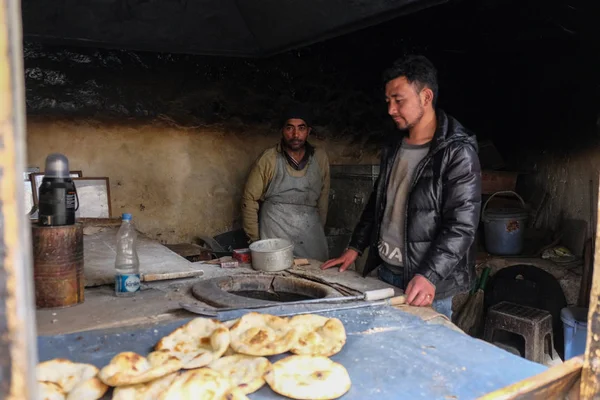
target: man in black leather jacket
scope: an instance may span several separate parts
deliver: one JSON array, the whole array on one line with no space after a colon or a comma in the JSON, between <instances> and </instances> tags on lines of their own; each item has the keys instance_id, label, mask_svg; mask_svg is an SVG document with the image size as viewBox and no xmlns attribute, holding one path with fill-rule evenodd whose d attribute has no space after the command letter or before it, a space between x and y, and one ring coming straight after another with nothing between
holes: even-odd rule
<instances>
[{"instance_id":1,"label":"man in black leather jacket","mask_svg":"<svg viewBox=\"0 0 600 400\"><path fill-rule=\"evenodd\" d=\"M388 112L403 135L396 136L382 149L380 174L366 207L355 229L348 248L339 258L328 261L320 268L325 269L341 264L340 271L346 270L366 248L370 248L364 271L365 276L377 268L380 279L404 289L409 304L416 306L430 306L451 318L452 296L470 289L474 276L475 252L474 241L479 220L481 201L481 176L475 136L454 119L435 107L437 96L437 72L429 60L421 56L410 56L395 62L384 74L386 97Z\"/></svg>"}]
</instances>

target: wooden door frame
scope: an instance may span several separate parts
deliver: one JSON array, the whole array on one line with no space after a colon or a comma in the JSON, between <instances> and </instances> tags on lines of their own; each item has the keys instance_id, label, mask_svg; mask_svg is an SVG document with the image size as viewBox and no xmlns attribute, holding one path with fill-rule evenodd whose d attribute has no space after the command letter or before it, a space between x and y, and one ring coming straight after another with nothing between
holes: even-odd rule
<instances>
[{"instance_id":1,"label":"wooden door frame","mask_svg":"<svg viewBox=\"0 0 600 400\"><path fill-rule=\"evenodd\" d=\"M0 260L0 377L0 399L34 399L36 395L35 366L37 362L37 344L32 272L30 227L23 200L24 196L23 175L25 170L26 148L24 84L21 17L21 2L14 0L0 0Z\"/></svg>"}]
</instances>

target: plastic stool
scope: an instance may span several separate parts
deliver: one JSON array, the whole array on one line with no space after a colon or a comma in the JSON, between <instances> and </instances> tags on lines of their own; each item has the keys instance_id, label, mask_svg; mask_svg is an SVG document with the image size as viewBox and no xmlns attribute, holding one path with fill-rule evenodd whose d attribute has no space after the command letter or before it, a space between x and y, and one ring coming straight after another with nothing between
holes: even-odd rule
<instances>
[{"instance_id":1,"label":"plastic stool","mask_svg":"<svg viewBox=\"0 0 600 400\"><path fill-rule=\"evenodd\" d=\"M551 314L547 311L508 302L502 302L493 306L488 310L488 314L486 320L484 334L484 340L493 344L495 333L498 331L504 331L520 335L524 338L525 344L524 358L542 364L546 361L545 355L548 354L552 359L553 341L553 335L552 318Z\"/></svg>"}]
</instances>

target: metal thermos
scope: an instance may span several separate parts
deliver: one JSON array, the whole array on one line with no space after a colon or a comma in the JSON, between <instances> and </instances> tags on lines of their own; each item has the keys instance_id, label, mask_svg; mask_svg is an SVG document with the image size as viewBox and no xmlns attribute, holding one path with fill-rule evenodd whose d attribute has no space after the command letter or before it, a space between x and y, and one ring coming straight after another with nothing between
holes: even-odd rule
<instances>
[{"instance_id":1,"label":"metal thermos","mask_svg":"<svg viewBox=\"0 0 600 400\"><path fill-rule=\"evenodd\" d=\"M77 197L75 185L70 176L68 159L63 154L53 153L46 158L46 162L44 176L39 191L39 199L38 203L39 211L39 215L38 224L44 226L54 226L73 225L75 222L76 200Z\"/></svg>"}]
</instances>

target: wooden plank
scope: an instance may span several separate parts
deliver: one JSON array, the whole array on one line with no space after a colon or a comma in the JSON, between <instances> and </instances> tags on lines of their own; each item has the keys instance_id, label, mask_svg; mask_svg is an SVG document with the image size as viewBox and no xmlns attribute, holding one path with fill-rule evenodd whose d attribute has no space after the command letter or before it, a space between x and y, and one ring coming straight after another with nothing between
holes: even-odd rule
<instances>
[{"instance_id":1,"label":"wooden plank","mask_svg":"<svg viewBox=\"0 0 600 400\"><path fill-rule=\"evenodd\" d=\"M580 398L581 376L572 386L570 390L568 391L566 395L565 400L579 400Z\"/></svg>"},{"instance_id":2,"label":"wooden plank","mask_svg":"<svg viewBox=\"0 0 600 400\"><path fill-rule=\"evenodd\" d=\"M211 249L194 244L190 243L179 243L177 244L165 244L165 248L166 247L180 256L185 258L189 261L194 262L210 260L213 259L211 255L212 251Z\"/></svg>"},{"instance_id":3,"label":"wooden plank","mask_svg":"<svg viewBox=\"0 0 600 400\"><path fill-rule=\"evenodd\" d=\"M84 228L84 272L86 283L86 287L90 287L114 284L114 265L116 254L116 235L118 231L118 227L96 227L91 234L87 234ZM155 240L139 235L137 245L138 256L140 261L140 273L146 276L183 273L192 273L202 269L202 265L193 263L180 256ZM177 275L173 275L173 279L177 279Z\"/></svg>"},{"instance_id":4,"label":"wooden plank","mask_svg":"<svg viewBox=\"0 0 600 400\"><path fill-rule=\"evenodd\" d=\"M517 383L493 392L479 398L479 400L508 400L523 399L534 400L565 399L580 377L583 364L583 357L581 356L569 360L562 364L555 366L540 374Z\"/></svg>"},{"instance_id":5,"label":"wooden plank","mask_svg":"<svg viewBox=\"0 0 600 400\"><path fill-rule=\"evenodd\" d=\"M116 218L76 218L76 222L84 225L84 227L120 227L122 222L120 217ZM30 223L38 223L38 219L32 219Z\"/></svg>"},{"instance_id":6,"label":"wooden plank","mask_svg":"<svg viewBox=\"0 0 600 400\"><path fill-rule=\"evenodd\" d=\"M55 335L104 328L136 325L142 323L151 323L168 318L174 318L190 317L189 313L179 307L179 302L188 302L192 299L187 290L175 291L168 291L152 288L144 290L132 297L115 297L113 287L99 287L87 289L85 302L77 306L58 309L40 309L36 310L38 329L38 335Z\"/></svg>"},{"instance_id":7,"label":"wooden plank","mask_svg":"<svg viewBox=\"0 0 600 400\"><path fill-rule=\"evenodd\" d=\"M592 286L588 316L587 339L585 357L585 361L582 374L581 385L581 399L596 399L600 398L600 246L596 245L594 259L594 265L592 277ZM596 225L596 244L600 243L600 219L597 218ZM600 195L598 199L597 209L600 209Z\"/></svg>"},{"instance_id":8,"label":"wooden plank","mask_svg":"<svg viewBox=\"0 0 600 400\"><path fill-rule=\"evenodd\" d=\"M577 303L578 307L588 308L589 306L591 291L593 268L593 239L591 238L586 241L584 249L583 264L583 272L581 280L579 295Z\"/></svg>"},{"instance_id":9,"label":"wooden plank","mask_svg":"<svg viewBox=\"0 0 600 400\"><path fill-rule=\"evenodd\" d=\"M22 47L20 1L0 0L0 355L0 399L26 399L35 398L36 390L34 371L37 360L37 352L35 328L30 231L25 208L23 179L26 151L25 128L23 60Z\"/></svg>"}]
</instances>

